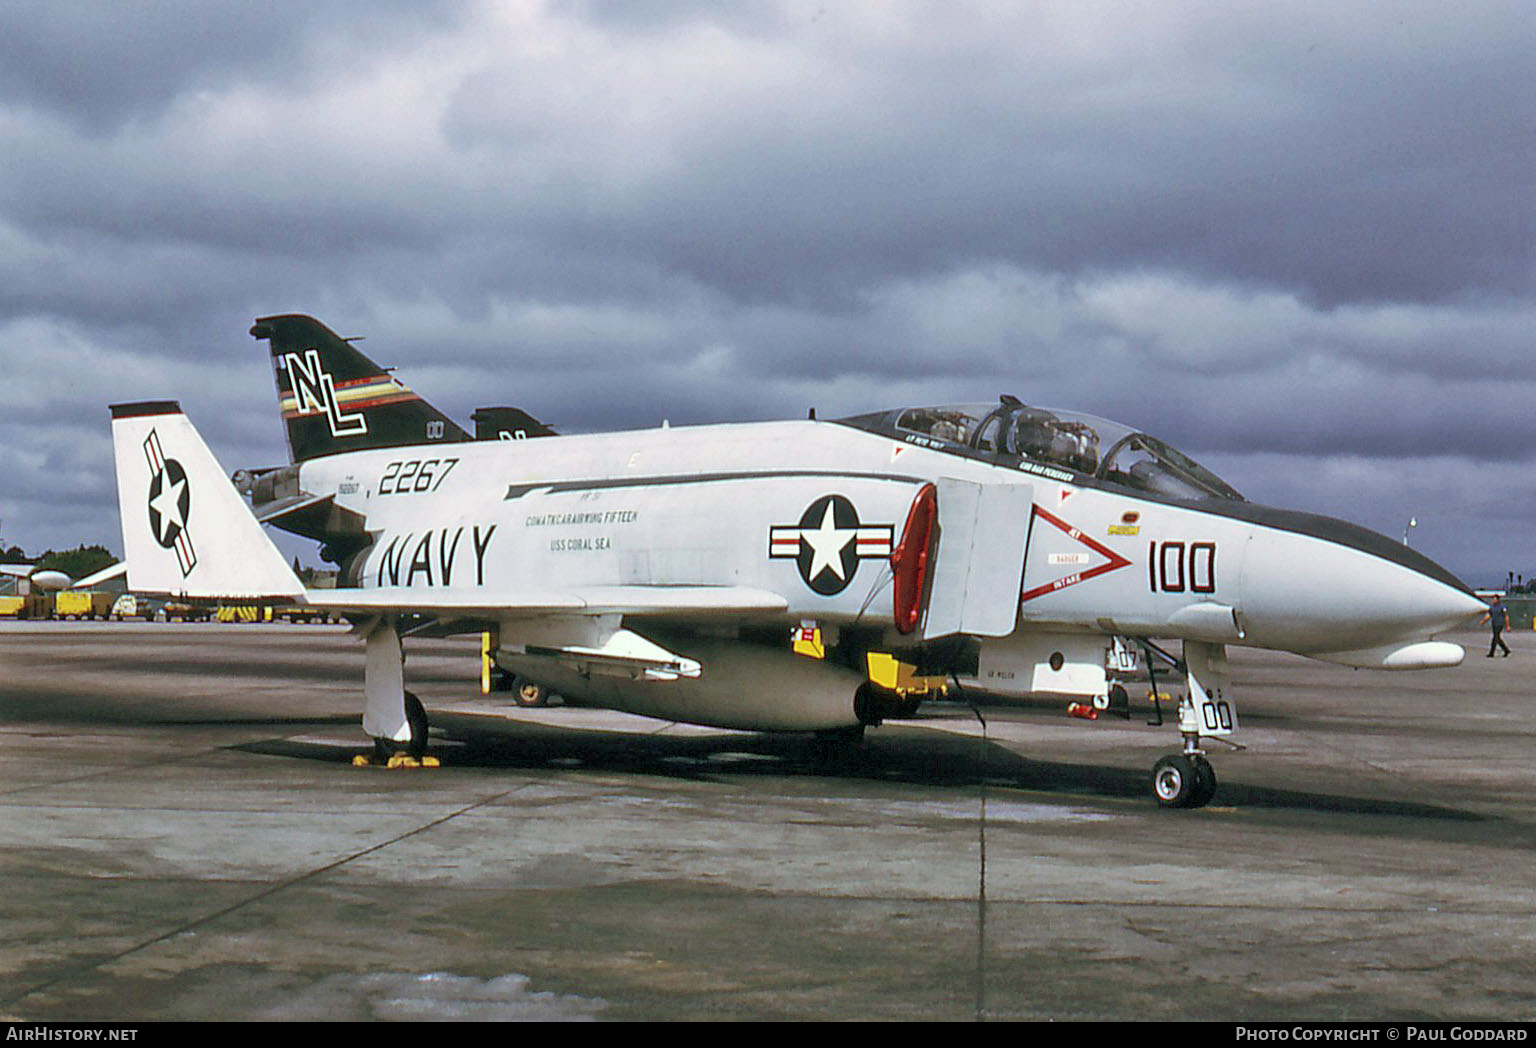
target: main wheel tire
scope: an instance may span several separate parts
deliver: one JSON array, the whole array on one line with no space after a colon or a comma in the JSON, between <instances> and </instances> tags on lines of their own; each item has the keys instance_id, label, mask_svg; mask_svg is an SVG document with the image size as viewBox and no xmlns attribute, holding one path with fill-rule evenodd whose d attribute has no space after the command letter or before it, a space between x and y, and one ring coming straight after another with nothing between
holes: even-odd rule
<instances>
[{"instance_id":1,"label":"main wheel tire","mask_svg":"<svg viewBox=\"0 0 1536 1048\"><path fill-rule=\"evenodd\" d=\"M871 681L866 681L857 688L854 696L853 707L854 713L861 725L879 726L885 718L902 716L901 710L905 699L897 692L878 685Z\"/></svg>"},{"instance_id":2,"label":"main wheel tire","mask_svg":"<svg viewBox=\"0 0 1536 1048\"><path fill-rule=\"evenodd\" d=\"M1189 805L1190 808L1198 808L1206 806L1213 798L1217 788L1217 778L1213 768L1205 757L1196 755L1192 759L1197 775L1197 784Z\"/></svg>"},{"instance_id":3,"label":"main wheel tire","mask_svg":"<svg viewBox=\"0 0 1536 1048\"><path fill-rule=\"evenodd\" d=\"M1160 759L1154 766L1151 777L1151 789L1160 806L1175 808L1188 808L1198 806L1196 802L1200 795L1202 776L1194 759L1183 754L1170 754ZM1214 773L1208 776L1214 793Z\"/></svg>"},{"instance_id":4,"label":"main wheel tire","mask_svg":"<svg viewBox=\"0 0 1536 1048\"><path fill-rule=\"evenodd\" d=\"M426 754L429 731L429 723L426 711L416 695L409 691L404 691L404 703L406 718L412 735L406 748L407 755L418 760Z\"/></svg>"},{"instance_id":5,"label":"main wheel tire","mask_svg":"<svg viewBox=\"0 0 1536 1048\"><path fill-rule=\"evenodd\" d=\"M548 705L549 691L546 687L526 678L518 677L514 683L514 692L515 700L520 707L529 708L539 708Z\"/></svg>"},{"instance_id":6,"label":"main wheel tire","mask_svg":"<svg viewBox=\"0 0 1536 1048\"><path fill-rule=\"evenodd\" d=\"M866 725L858 724L851 727L819 731L814 734L812 750L813 765L820 772L835 774L846 772L855 766L859 760L866 731Z\"/></svg>"}]
</instances>

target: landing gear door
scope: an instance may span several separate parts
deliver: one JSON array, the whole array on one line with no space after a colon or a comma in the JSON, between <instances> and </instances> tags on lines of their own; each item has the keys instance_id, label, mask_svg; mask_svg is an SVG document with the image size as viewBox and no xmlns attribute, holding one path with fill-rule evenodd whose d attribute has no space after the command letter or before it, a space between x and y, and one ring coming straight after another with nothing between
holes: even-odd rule
<instances>
[{"instance_id":1,"label":"landing gear door","mask_svg":"<svg viewBox=\"0 0 1536 1048\"><path fill-rule=\"evenodd\" d=\"M1016 625L1033 499L1031 486L1025 482L982 484L950 478L937 479L938 542L923 632L924 639L962 633L977 636L1001 637L1012 633Z\"/></svg>"}]
</instances>

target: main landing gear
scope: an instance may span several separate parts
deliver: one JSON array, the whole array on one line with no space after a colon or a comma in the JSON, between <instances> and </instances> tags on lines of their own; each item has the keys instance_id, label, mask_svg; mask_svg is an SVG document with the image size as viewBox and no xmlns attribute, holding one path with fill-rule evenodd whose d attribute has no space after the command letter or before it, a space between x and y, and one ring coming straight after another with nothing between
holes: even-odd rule
<instances>
[{"instance_id":1,"label":"main landing gear","mask_svg":"<svg viewBox=\"0 0 1536 1048\"><path fill-rule=\"evenodd\" d=\"M514 699L518 706L525 708L541 708L548 705L550 692L547 687L525 677L518 675L513 678L513 693Z\"/></svg>"},{"instance_id":2,"label":"main landing gear","mask_svg":"<svg viewBox=\"0 0 1536 1048\"><path fill-rule=\"evenodd\" d=\"M415 767L437 767L439 760L426 754L429 732L429 721L424 708L416 695L404 689L403 676L404 654L395 620L384 617L367 632L366 642L364 731L374 739L372 755L355 757L353 763L358 766Z\"/></svg>"},{"instance_id":3,"label":"main landing gear","mask_svg":"<svg viewBox=\"0 0 1536 1048\"><path fill-rule=\"evenodd\" d=\"M836 774L850 770L859 761L865 736L866 724L860 724L850 727L815 732L812 744L812 761L818 772Z\"/></svg>"},{"instance_id":4,"label":"main landing gear","mask_svg":"<svg viewBox=\"0 0 1536 1048\"><path fill-rule=\"evenodd\" d=\"M1153 767L1150 782L1153 795L1159 805L1171 808L1198 808L1207 805L1217 792L1217 777L1199 744L1206 738L1225 738L1237 730L1236 714L1229 698L1228 669L1224 646L1217 644L1185 642L1184 651L1189 693L1181 700L1179 708L1179 728L1183 741L1183 751L1161 757Z\"/></svg>"}]
</instances>

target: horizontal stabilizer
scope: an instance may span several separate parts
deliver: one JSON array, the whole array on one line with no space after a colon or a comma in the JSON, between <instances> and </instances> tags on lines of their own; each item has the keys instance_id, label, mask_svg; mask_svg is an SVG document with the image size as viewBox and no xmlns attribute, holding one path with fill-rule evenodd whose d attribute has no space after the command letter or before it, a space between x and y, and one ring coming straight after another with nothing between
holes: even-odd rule
<instances>
[{"instance_id":1,"label":"horizontal stabilizer","mask_svg":"<svg viewBox=\"0 0 1536 1048\"><path fill-rule=\"evenodd\" d=\"M334 495L299 495L278 500L261 506L255 510L256 519L262 524L275 523L281 525L285 520L330 504L334 501Z\"/></svg>"},{"instance_id":2,"label":"horizontal stabilizer","mask_svg":"<svg viewBox=\"0 0 1536 1048\"><path fill-rule=\"evenodd\" d=\"M124 575L128 569L127 561L120 561L74 582L70 587L74 589L87 589L106 581Z\"/></svg>"}]
</instances>

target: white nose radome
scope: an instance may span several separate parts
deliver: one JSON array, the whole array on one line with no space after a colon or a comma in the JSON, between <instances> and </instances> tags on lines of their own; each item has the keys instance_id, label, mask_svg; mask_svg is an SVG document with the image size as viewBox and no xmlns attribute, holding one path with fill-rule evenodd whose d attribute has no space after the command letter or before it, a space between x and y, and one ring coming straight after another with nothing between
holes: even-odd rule
<instances>
[{"instance_id":1,"label":"white nose radome","mask_svg":"<svg viewBox=\"0 0 1536 1048\"><path fill-rule=\"evenodd\" d=\"M1294 529L1257 528L1248 550L1242 580L1241 607L1249 642L1306 654L1347 653L1359 658L1346 664L1394 668L1452 665L1460 661L1446 645L1428 648L1418 645L1440 633L1466 625L1487 606L1437 563L1378 534L1323 518L1285 514Z\"/></svg>"}]
</instances>

